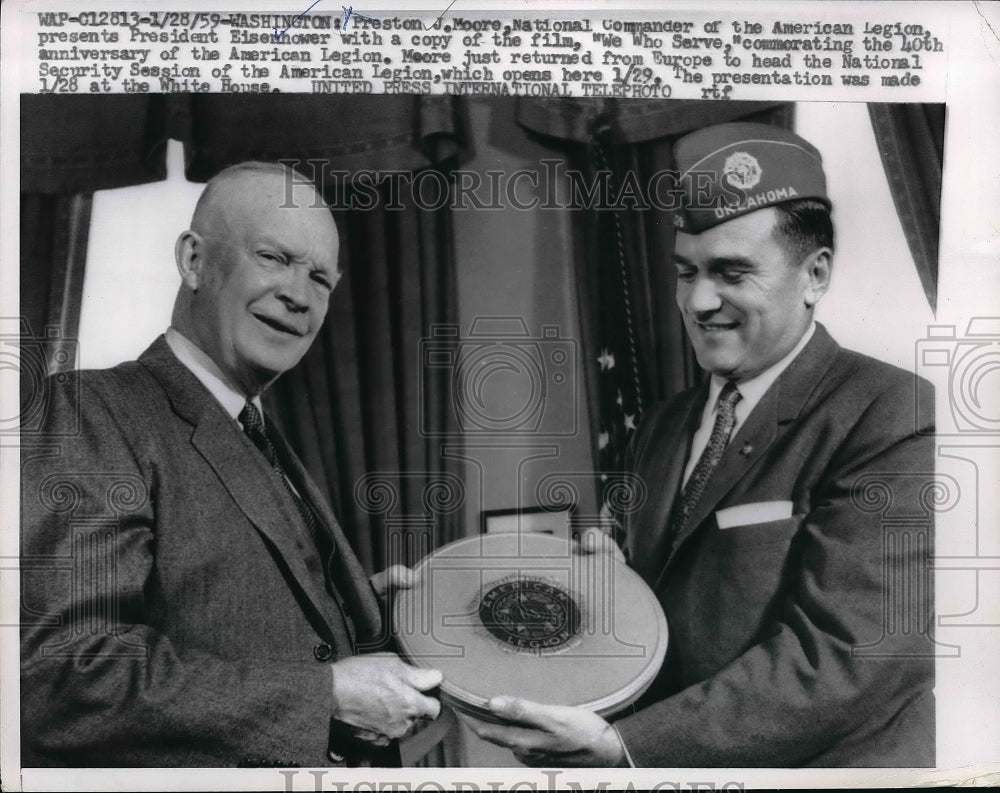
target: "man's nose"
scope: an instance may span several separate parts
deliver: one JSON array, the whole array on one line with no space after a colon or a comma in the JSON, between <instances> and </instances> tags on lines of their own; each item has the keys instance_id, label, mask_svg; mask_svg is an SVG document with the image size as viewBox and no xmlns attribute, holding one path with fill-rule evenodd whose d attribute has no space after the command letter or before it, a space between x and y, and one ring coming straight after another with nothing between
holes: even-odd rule
<instances>
[{"instance_id":1,"label":"man's nose","mask_svg":"<svg viewBox=\"0 0 1000 793\"><path fill-rule=\"evenodd\" d=\"M688 309L696 313L709 313L719 310L722 306L722 301L712 279L707 277L697 277L691 286L687 301Z\"/></svg>"},{"instance_id":2,"label":"man's nose","mask_svg":"<svg viewBox=\"0 0 1000 793\"><path fill-rule=\"evenodd\" d=\"M288 267L285 271L278 284L277 295L291 310L305 311L309 305L309 291L310 287L309 274L305 268Z\"/></svg>"}]
</instances>

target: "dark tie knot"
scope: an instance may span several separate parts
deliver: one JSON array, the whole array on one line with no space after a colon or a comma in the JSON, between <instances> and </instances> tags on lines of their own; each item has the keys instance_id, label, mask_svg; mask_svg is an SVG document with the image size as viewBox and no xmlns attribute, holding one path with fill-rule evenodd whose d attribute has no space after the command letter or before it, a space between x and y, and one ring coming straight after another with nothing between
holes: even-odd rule
<instances>
[{"instance_id":1,"label":"dark tie knot","mask_svg":"<svg viewBox=\"0 0 1000 793\"><path fill-rule=\"evenodd\" d=\"M722 389L719 396L717 409L721 413L729 414L733 412L738 402L742 399L742 395L739 391L737 386L733 381L728 381Z\"/></svg>"},{"instance_id":2,"label":"dark tie knot","mask_svg":"<svg viewBox=\"0 0 1000 793\"><path fill-rule=\"evenodd\" d=\"M277 462L275 450L267 433L261 413L252 402L247 401L238 418L243 427L244 433L263 454L271 465L277 469L281 469Z\"/></svg>"},{"instance_id":3,"label":"dark tie knot","mask_svg":"<svg viewBox=\"0 0 1000 793\"><path fill-rule=\"evenodd\" d=\"M263 419L260 412L252 401L247 401L239 415L238 418L246 433L255 432L264 433L264 428Z\"/></svg>"}]
</instances>

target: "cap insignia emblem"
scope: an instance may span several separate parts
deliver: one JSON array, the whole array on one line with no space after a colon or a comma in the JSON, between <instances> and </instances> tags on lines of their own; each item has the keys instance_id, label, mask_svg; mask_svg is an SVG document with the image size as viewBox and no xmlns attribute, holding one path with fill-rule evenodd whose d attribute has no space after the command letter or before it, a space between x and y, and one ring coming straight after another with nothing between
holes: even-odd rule
<instances>
[{"instance_id":1,"label":"cap insignia emblem","mask_svg":"<svg viewBox=\"0 0 1000 793\"><path fill-rule=\"evenodd\" d=\"M757 159L752 155L746 152L735 152L725 159L723 171L726 178L731 185L744 190L752 189L761 181L762 170Z\"/></svg>"}]
</instances>

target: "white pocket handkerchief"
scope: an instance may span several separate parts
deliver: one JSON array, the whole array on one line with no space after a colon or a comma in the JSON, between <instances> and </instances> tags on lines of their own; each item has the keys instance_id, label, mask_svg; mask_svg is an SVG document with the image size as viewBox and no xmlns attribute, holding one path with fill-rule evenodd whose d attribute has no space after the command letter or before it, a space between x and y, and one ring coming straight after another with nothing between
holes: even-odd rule
<instances>
[{"instance_id":1,"label":"white pocket handkerchief","mask_svg":"<svg viewBox=\"0 0 1000 793\"><path fill-rule=\"evenodd\" d=\"M723 509L716 512L716 517L719 529L725 529L747 525L770 522L792 517L792 501L770 501L745 504Z\"/></svg>"}]
</instances>

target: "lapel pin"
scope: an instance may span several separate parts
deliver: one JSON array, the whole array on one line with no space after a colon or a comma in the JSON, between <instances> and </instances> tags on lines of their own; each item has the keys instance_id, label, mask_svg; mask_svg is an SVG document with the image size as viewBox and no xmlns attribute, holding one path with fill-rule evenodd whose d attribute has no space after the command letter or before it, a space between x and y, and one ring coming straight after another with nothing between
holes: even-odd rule
<instances>
[{"instance_id":1,"label":"lapel pin","mask_svg":"<svg viewBox=\"0 0 1000 793\"><path fill-rule=\"evenodd\" d=\"M753 450L753 446L747 442L740 451L740 454L745 457L749 456Z\"/></svg>"}]
</instances>

